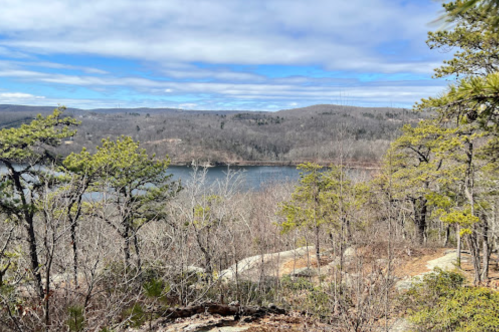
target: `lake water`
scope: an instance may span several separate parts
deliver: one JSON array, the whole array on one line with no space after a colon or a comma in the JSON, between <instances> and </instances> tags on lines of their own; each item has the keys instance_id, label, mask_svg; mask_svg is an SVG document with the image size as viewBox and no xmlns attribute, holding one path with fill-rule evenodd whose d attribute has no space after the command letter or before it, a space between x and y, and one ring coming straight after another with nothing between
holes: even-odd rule
<instances>
[{"instance_id":1,"label":"lake water","mask_svg":"<svg viewBox=\"0 0 499 332\"><path fill-rule=\"evenodd\" d=\"M251 166L237 167L235 166L230 168L226 167L212 167L206 169L205 182L208 186L218 182L224 182L230 173L235 172L239 177L239 182L238 189L243 191L252 190L260 190L265 187L273 184L290 182L295 183L299 180L299 175L300 171L294 166ZM177 180L181 180L183 184L187 184L192 180L194 170L192 167L178 166L169 166L167 173L173 174L172 179ZM373 170L347 169L346 173L352 180L369 178ZM202 172L204 169L198 169L198 172Z\"/></svg>"},{"instance_id":2,"label":"lake water","mask_svg":"<svg viewBox=\"0 0 499 332\"><path fill-rule=\"evenodd\" d=\"M242 167L234 166L230 167L211 167L206 169L205 180L205 184L211 185L217 182L225 182L229 176L232 182L237 182L237 186L239 190L260 190L265 186L275 183L296 182L299 178L299 171L296 167L278 166L248 166ZM183 184L187 184L192 181L194 170L192 167L178 166L170 166L166 172L172 175L172 180L181 180ZM197 171L198 174L204 171L200 167Z\"/></svg>"},{"instance_id":3,"label":"lake water","mask_svg":"<svg viewBox=\"0 0 499 332\"><path fill-rule=\"evenodd\" d=\"M242 167L238 166L226 167L215 167L207 168L204 181L204 185L212 185L217 183L222 183L226 182L228 177L231 178L231 183L237 183L236 190L242 191L255 190L260 190L266 186L271 186L272 184L289 182L296 183L299 179L299 175L300 171L293 166L246 166ZM172 180L180 180L184 186L189 184L193 180L194 168L183 166L170 166L166 172L172 175ZM352 179L369 177L369 175L372 171L366 170L350 169L346 172ZM0 164L0 174L6 171L5 166ZM198 176L203 172L203 168L197 168Z\"/></svg>"},{"instance_id":4,"label":"lake water","mask_svg":"<svg viewBox=\"0 0 499 332\"><path fill-rule=\"evenodd\" d=\"M208 185L212 185L218 182L221 183L226 182L229 176L231 183L237 183L238 190L259 190L265 186L273 183L296 182L299 178L299 172L296 167L276 166L266 166L228 167L211 167L206 169L204 184ZM193 175L195 170L193 167L179 166L169 166L166 173L172 174L172 180L181 180L182 184L186 185L193 180ZM7 170L5 166L0 163L0 174L5 173ZM197 170L199 176L205 170L199 167Z\"/></svg>"}]
</instances>

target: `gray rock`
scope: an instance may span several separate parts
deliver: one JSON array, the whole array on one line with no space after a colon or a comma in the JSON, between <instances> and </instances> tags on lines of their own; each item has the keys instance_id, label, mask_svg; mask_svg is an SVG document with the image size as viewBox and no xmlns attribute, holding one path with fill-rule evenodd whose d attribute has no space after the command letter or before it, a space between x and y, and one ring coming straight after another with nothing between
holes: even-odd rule
<instances>
[{"instance_id":1,"label":"gray rock","mask_svg":"<svg viewBox=\"0 0 499 332\"><path fill-rule=\"evenodd\" d=\"M305 267L303 268L296 269L288 275L295 277L310 277L317 276L318 272L316 269L312 268Z\"/></svg>"},{"instance_id":2,"label":"gray rock","mask_svg":"<svg viewBox=\"0 0 499 332\"><path fill-rule=\"evenodd\" d=\"M399 280L395 283L394 287L399 291L406 291L410 289L415 281L417 281L420 279L413 277L414 278L408 277L405 278L400 280Z\"/></svg>"},{"instance_id":3,"label":"gray rock","mask_svg":"<svg viewBox=\"0 0 499 332\"><path fill-rule=\"evenodd\" d=\"M352 257L356 255L356 249L353 247L349 247L344 251L343 256L344 258L348 258Z\"/></svg>"},{"instance_id":4,"label":"gray rock","mask_svg":"<svg viewBox=\"0 0 499 332\"><path fill-rule=\"evenodd\" d=\"M185 272L192 274L197 274L195 273L203 274L207 271L203 268L194 266L187 266Z\"/></svg>"},{"instance_id":5,"label":"gray rock","mask_svg":"<svg viewBox=\"0 0 499 332\"><path fill-rule=\"evenodd\" d=\"M376 262L378 265L388 265L389 261L388 259L380 258L382 259L377 259Z\"/></svg>"},{"instance_id":6,"label":"gray rock","mask_svg":"<svg viewBox=\"0 0 499 332\"><path fill-rule=\"evenodd\" d=\"M359 275L356 273L352 273L342 272L342 282L345 286L350 287L352 287L357 282L358 282Z\"/></svg>"},{"instance_id":7,"label":"gray rock","mask_svg":"<svg viewBox=\"0 0 499 332\"><path fill-rule=\"evenodd\" d=\"M336 257L333 261L326 265L329 267L331 267L335 268L340 265L340 257Z\"/></svg>"},{"instance_id":8,"label":"gray rock","mask_svg":"<svg viewBox=\"0 0 499 332\"><path fill-rule=\"evenodd\" d=\"M244 326L236 327L238 326L233 327L228 326L224 327L217 327L207 331L208 332L242 332L247 330L251 327L249 326Z\"/></svg>"},{"instance_id":9,"label":"gray rock","mask_svg":"<svg viewBox=\"0 0 499 332\"><path fill-rule=\"evenodd\" d=\"M314 247L303 247L292 250L282 252L260 255L245 258L227 269L220 272L220 278L224 281L231 281L236 279L236 277L241 280L245 280L257 282L261 279L261 276L275 276L280 268L281 266L294 259L298 259L306 255L310 255L314 253Z\"/></svg>"},{"instance_id":10,"label":"gray rock","mask_svg":"<svg viewBox=\"0 0 499 332\"><path fill-rule=\"evenodd\" d=\"M389 332L406 332L410 331L411 327L411 325L406 319L400 318L390 327Z\"/></svg>"}]
</instances>

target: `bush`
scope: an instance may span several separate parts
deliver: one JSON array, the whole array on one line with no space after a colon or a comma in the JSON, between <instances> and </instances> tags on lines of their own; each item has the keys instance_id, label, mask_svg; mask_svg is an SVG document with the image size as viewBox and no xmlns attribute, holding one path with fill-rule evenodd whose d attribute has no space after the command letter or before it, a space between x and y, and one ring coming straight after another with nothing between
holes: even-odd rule
<instances>
[{"instance_id":1,"label":"bush","mask_svg":"<svg viewBox=\"0 0 499 332\"><path fill-rule=\"evenodd\" d=\"M131 308L125 310L123 314L124 317L128 317L129 322L131 327L137 328L141 326L145 323L147 318L147 314L143 308L139 303L135 303Z\"/></svg>"},{"instance_id":2,"label":"bush","mask_svg":"<svg viewBox=\"0 0 499 332\"><path fill-rule=\"evenodd\" d=\"M69 331L76 332L83 331L85 326L84 309L82 306L70 306L72 307L68 307L68 313L69 317L67 321L67 326L68 324Z\"/></svg>"},{"instance_id":3,"label":"bush","mask_svg":"<svg viewBox=\"0 0 499 332\"><path fill-rule=\"evenodd\" d=\"M463 287L465 278L458 273L437 270L425 276L421 282L414 285L404 296L403 302L408 308L410 319L417 331L440 332L448 331L465 332L499 332L499 294L489 289L481 287Z\"/></svg>"}]
</instances>

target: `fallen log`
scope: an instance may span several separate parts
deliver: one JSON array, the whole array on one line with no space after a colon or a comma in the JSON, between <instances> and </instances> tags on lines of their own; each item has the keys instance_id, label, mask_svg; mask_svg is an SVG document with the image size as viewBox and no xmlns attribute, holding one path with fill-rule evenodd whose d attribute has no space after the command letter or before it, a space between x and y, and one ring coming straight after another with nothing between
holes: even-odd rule
<instances>
[{"instance_id":1,"label":"fallen log","mask_svg":"<svg viewBox=\"0 0 499 332\"><path fill-rule=\"evenodd\" d=\"M256 318L264 317L269 314L286 314L286 311L274 305L270 305L267 307L240 306L239 304L235 304L231 305L215 303L202 303L202 304L176 308L167 309L161 313L165 322L174 320L178 318L187 318L199 314L209 314L213 315L216 314L222 316L235 316L236 320L243 316L250 316Z\"/></svg>"}]
</instances>

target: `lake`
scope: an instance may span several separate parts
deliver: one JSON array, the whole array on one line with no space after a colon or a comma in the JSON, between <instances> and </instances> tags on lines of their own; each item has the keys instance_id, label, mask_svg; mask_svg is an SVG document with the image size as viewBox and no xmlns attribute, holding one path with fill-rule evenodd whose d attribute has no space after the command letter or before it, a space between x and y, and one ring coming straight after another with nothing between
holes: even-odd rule
<instances>
[{"instance_id":1,"label":"lake","mask_svg":"<svg viewBox=\"0 0 499 332\"><path fill-rule=\"evenodd\" d=\"M206 168L205 183L209 185L216 183L217 181L222 182L226 180L229 172L236 172L240 177L240 183L238 189L243 191L254 190L260 190L267 185L271 185L277 183L291 182L296 183L299 179L300 170L297 170L295 166L234 166L229 168L224 165L219 167ZM188 184L192 179L194 170L192 167L180 166L170 166L167 172L172 175L172 179L177 180L181 180L183 184ZM372 174L372 170L348 169L347 173L352 179L367 178ZM204 171L199 167L198 172Z\"/></svg>"},{"instance_id":2,"label":"lake","mask_svg":"<svg viewBox=\"0 0 499 332\"><path fill-rule=\"evenodd\" d=\"M256 190L260 190L266 186L278 183L284 183L289 182L296 183L299 179L299 175L300 171L293 166L235 166L231 167L223 166L211 167L206 169L205 180L205 185L212 185L218 182L225 182L230 174L237 174L237 190L241 191ZM194 167L178 166L170 166L166 172L172 175L172 180L180 180L184 186L192 182L194 170ZM368 170L348 169L347 173L352 179L369 177L372 171ZM0 174L6 171L6 167L0 164ZM198 175L203 172L203 168L197 168ZM234 176L231 181L234 181Z\"/></svg>"},{"instance_id":3,"label":"lake","mask_svg":"<svg viewBox=\"0 0 499 332\"><path fill-rule=\"evenodd\" d=\"M223 166L211 167L206 169L205 182L208 186L218 182L223 182L227 180L228 176L232 173L238 177L238 189L243 191L252 190L261 190L265 185L269 185L273 183L296 182L299 178L299 171L296 167L286 166L235 166L231 167ZM188 184L193 178L194 168L183 166L170 166L166 172L172 175L172 180L181 180L184 185ZM203 168L198 168L197 173L203 172Z\"/></svg>"}]
</instances>

